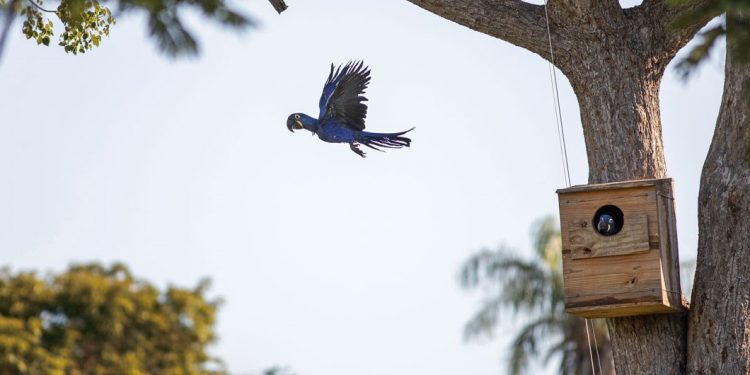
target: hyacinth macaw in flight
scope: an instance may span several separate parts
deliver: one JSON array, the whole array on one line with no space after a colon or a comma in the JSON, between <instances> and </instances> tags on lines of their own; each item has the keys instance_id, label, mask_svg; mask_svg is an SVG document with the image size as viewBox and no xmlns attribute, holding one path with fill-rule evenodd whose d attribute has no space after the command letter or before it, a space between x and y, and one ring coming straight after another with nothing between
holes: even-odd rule
<instances>
[{"instance_id":1,"label":"hyacinth macaw in flight","mask_svg":"<svg viewBox=\"0 0 750 375\"><path fill-rule=\"evenodd\" d=\"M348 143L352 151L363 158L366 154L359 148L360 144L379 151L383 148L394 148L409 147L411 140L403 135L415 128L395 133L374 133L364 131L367 106L363 102L368 100L363 94L370 81L370 69L361 62L352 62L334 69L333 63L328 77L325 83L319 103L320 113L317 119L302 113L294 113L289 116L287 122L288 129L292 132L296 129L305 129L317 135L323 141L333 143Z\"/></svg>"}]
</instances>

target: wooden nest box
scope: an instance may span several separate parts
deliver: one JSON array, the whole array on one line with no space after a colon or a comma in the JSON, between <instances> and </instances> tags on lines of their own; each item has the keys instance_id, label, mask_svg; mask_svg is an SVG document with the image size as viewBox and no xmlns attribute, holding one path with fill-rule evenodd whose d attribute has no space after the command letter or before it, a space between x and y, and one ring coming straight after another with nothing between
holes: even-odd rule
<instances>
[{"instance_id":1,"label":"wooden nest box","mask_svg":"<svg viewBox=\"0 0 750 375\"><path fill-rule=\"evenodd\" d=\"M588 318L616 317L677 312L682 311L679 273L679 262L672 182L671 178L588 185L579 185L557 191L559 200L562 242L564 287L566 298L566 312Z\"/></svg>"}]
</instances>

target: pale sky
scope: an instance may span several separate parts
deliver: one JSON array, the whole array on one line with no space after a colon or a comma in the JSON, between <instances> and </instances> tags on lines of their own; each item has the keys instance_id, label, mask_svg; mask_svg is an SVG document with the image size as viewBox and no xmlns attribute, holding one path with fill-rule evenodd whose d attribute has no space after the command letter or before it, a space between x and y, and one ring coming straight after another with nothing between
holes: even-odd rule
<instances>
[{"instance_id":1,"label":"pale sky","mask_svg":"<svg viewBox=\"0 0 750 375\"><path fill-rule=\"evenodd\" d=\"M504 374L506 346L518 323L507 316L493 341L466 344L462 339L462 325L479 305L481 296L460 291L455 278L461 261L480 248L506 243L529 255L529 226L536 218L557 213L556 189L564 187L546 62L534 54L437 17L405 1L288 0L290 8L280 17L265 0L256 1L245 7L263 26L240 35L193 21L204 52L195 60L170 61L157 53L140 17L121 19L101 47L82 56L65 55L61 48L44 48L24 39L17 24L0 63L0 246L5 262L15 269L62 270L73 261L125 261L137 275L162 285L192 286L204 275L214 279L213 295L225 298L217 328L220 340L213 349L235 374L251 374L275 364L287 364L301 375ZM722 68L719 56L686 85L668 70L662 86L662 119L669 173L675 179L680 251L684 259L694 258L697 239L697 194L701 168L711 138L722 90ZM326 144L304 132L289 133L284 122L292 111L316 115L318 98L330 64L361 58L372 68L367 125L373 131L396 131L414 127L412 148L379 153L371 150L364 160L343 145ZM573 184L587 183L587 167L577 103L565 78L560 76L561 99Z\"/></svg>"}]
</instances>

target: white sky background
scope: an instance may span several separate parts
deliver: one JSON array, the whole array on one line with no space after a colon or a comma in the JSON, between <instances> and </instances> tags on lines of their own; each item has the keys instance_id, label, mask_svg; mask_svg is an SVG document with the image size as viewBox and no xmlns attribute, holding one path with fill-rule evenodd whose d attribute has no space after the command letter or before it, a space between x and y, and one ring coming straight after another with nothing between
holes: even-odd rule
<instances>
[{"instance_id":1,"label":"white sky background","mask_svg":"<svg viewBox=\"0 0 750 375\"><path fill-rule=\"evenodd\" d=\"M226 360L232 373L249 374L275 364L289 364L301 375L497 374L505 372L505 349L515 323L504 321L494 342L463 344L462 327L480 300L460 290L455 279L460 262L481 247L506 243L529 254L529 225L537 218L558 212L554 190L563 186L546 61L529 52L457 25L402 1L289 0L290 8L280 17L266 1L255 1L246 8L263 24L261 28L240 36L194 22L204 52L197 60L172 62L155 52L139 16L122 19L101 47L78 57L65 55L61 48L44 48L22 38L18 22L0 63L0 245L3 262L22 269L63 270L70 262L124 260L138 276L163 284L193 286L202 275L214 279L212 293L226 299L217 324L220 341L213 351ZM700 170L709 145L722 88L722 64L712 62L685 86L670 69L662 86L662 119L670 175L675 178L682 258L694 258L697 239L696 203ZM367 127L374 131L396 131L415 126L412 149L371 152L362 160L343 145L326 144L304 132L288 133L284 122L290 113L300 111L317 116L317 103L330 63L363 58L373 69ZM573 184L587 183L587 167L577 104L566 79L559 77Z\"/></svg>"}]
</instances>

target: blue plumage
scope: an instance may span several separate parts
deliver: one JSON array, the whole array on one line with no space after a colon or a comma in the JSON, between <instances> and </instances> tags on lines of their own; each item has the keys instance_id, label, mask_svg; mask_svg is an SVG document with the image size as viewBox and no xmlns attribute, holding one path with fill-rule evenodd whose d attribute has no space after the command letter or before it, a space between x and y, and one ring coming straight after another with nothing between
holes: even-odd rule
<instances>
[{"instance_id":1,"label":"blue plumage","mask_svg":"<svg viewBox=\"0 0 750 375\"><path fill-rule=\"evenodd\" d=\"M319 102L320 113L317 119L302 113L294 113L289 116L287 122L287 127L292 132L296 129L305 129L317 135L323 141L333 143L348 143L353 152L365 158L365 153L358 147L360 144L379 151L383 148L394 148L409 147L411 140L403 135L415 128L396 133L374 133L364 131L367 106L363 102L368 100L363 94L370 81L370 69L361 62L351 62L346 65L336 68L332 65Z\"/></svg>"}]
</instances>

